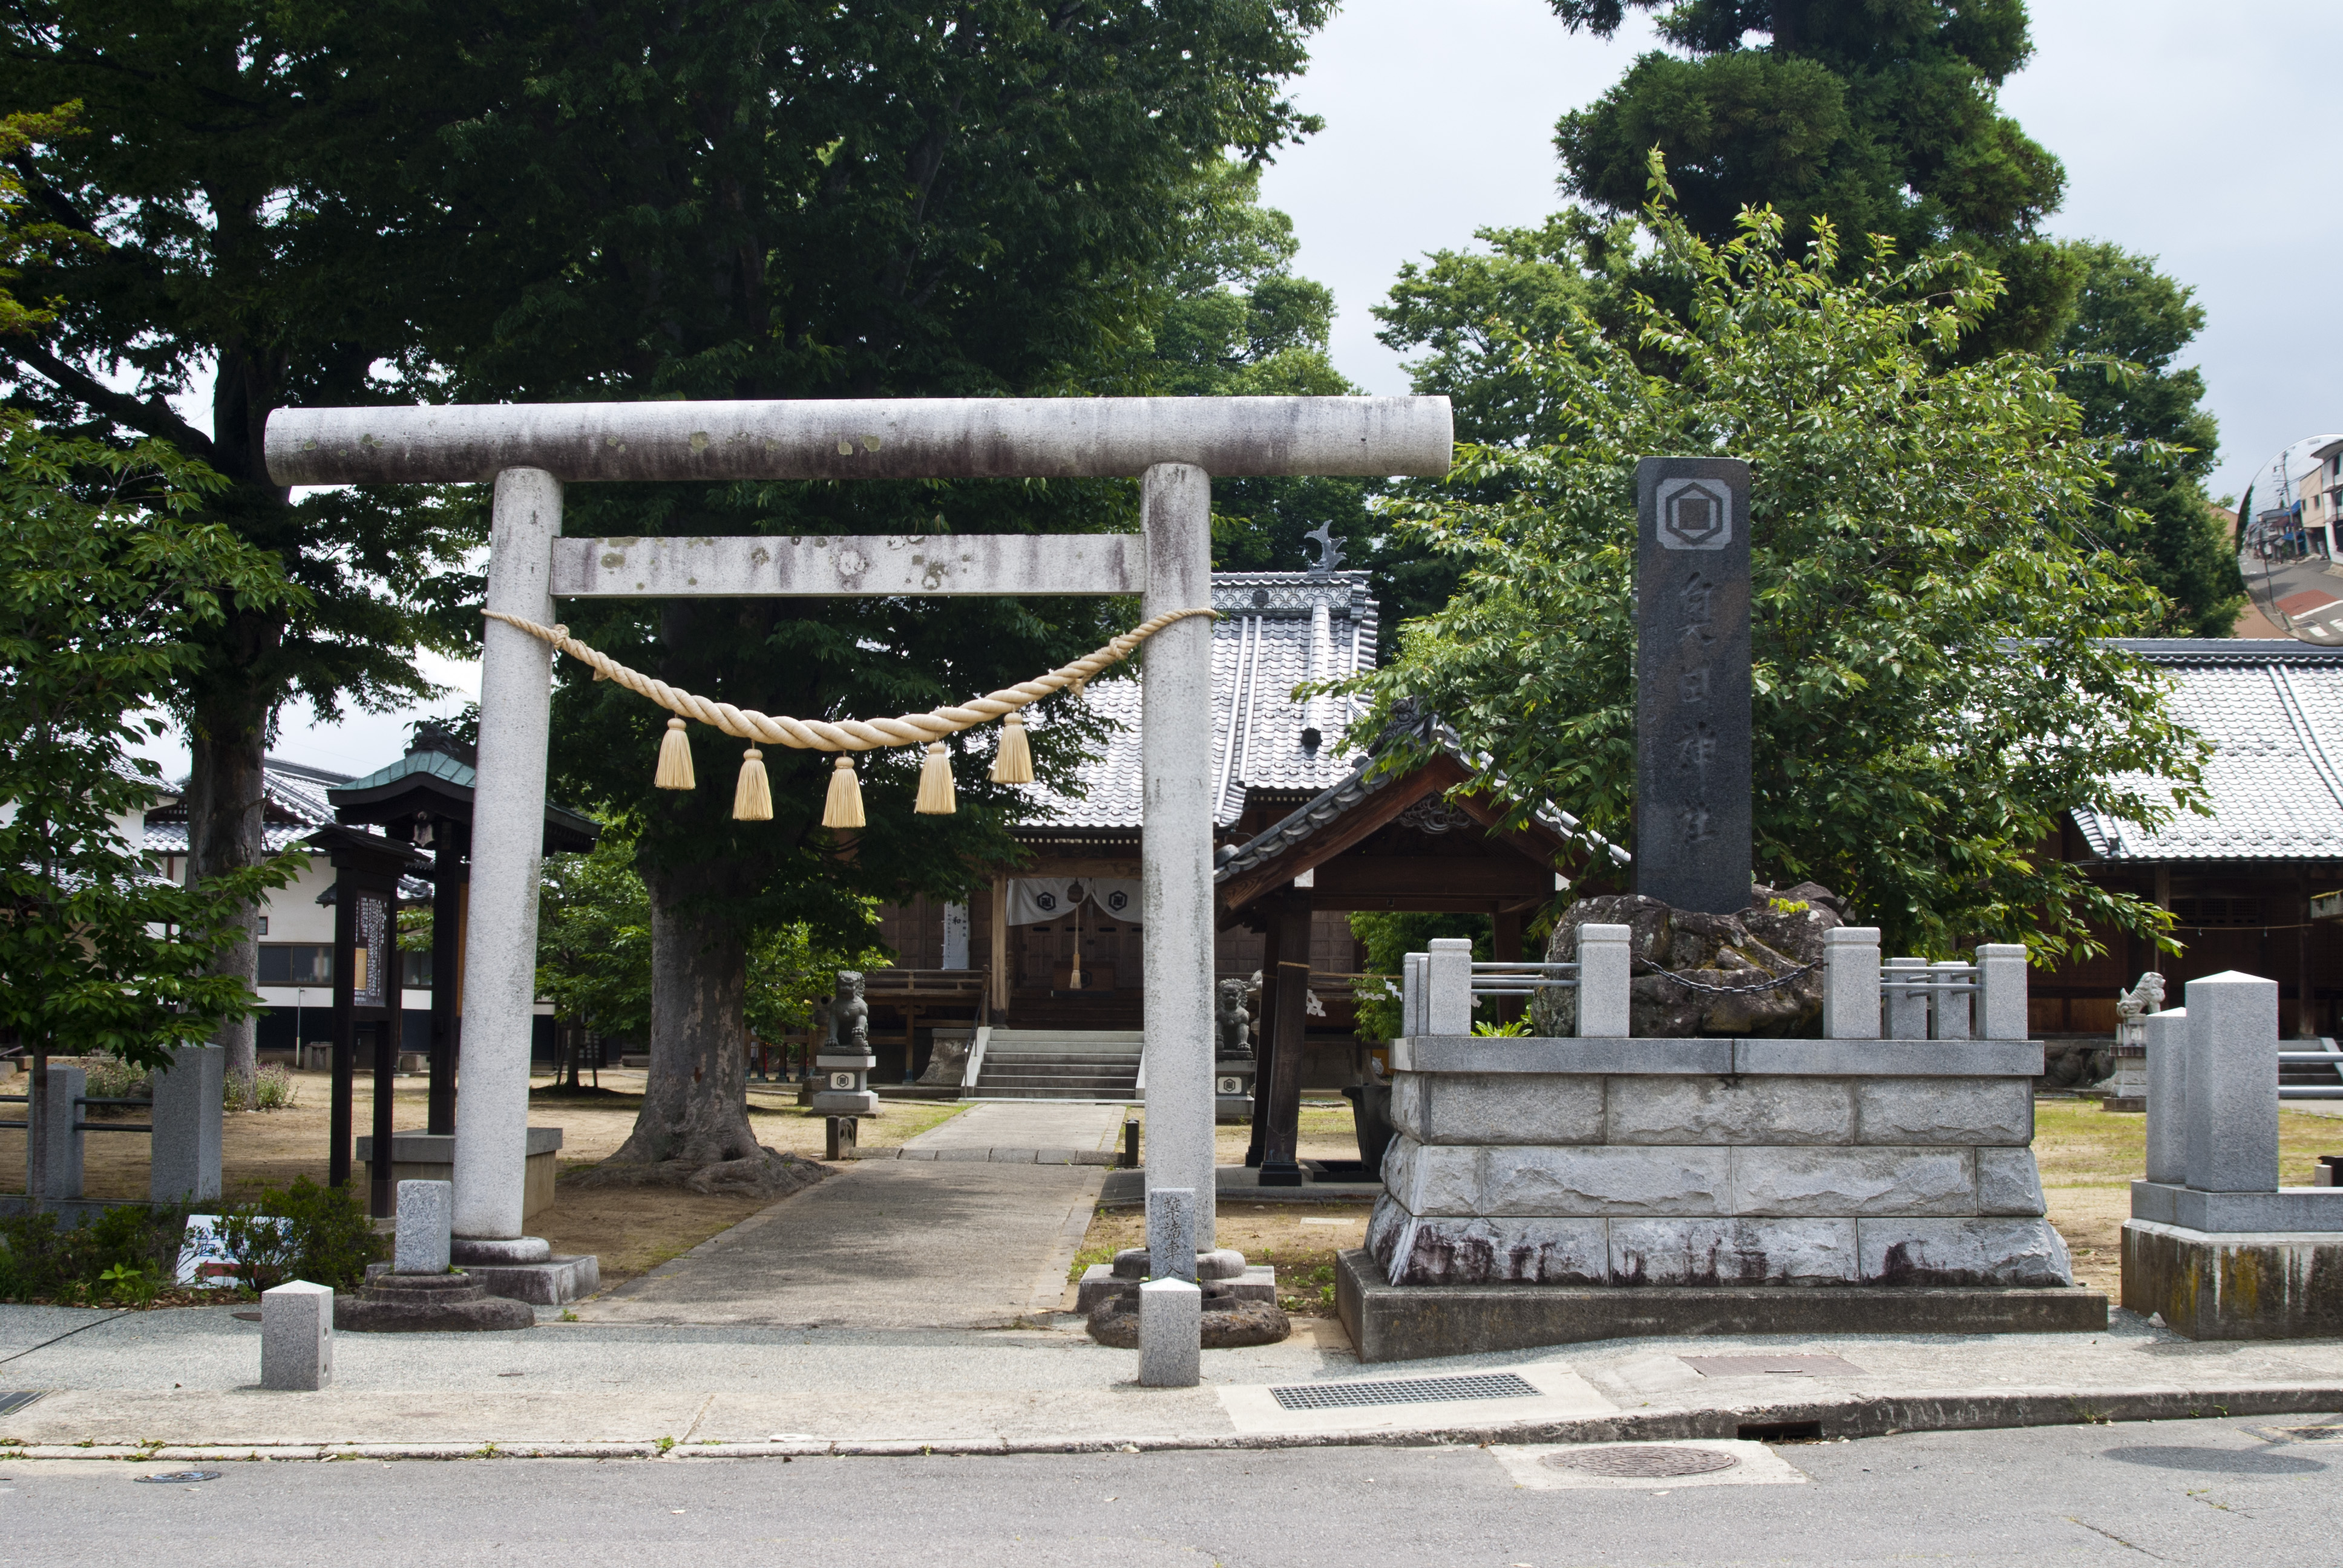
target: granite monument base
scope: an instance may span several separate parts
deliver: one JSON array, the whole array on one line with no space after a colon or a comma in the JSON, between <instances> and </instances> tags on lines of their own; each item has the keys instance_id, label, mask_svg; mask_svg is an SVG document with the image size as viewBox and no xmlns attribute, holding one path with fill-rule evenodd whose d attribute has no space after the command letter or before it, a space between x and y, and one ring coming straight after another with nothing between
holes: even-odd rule
<instances>
[{"instance_id":1,"label":"granite monument base","mask_svg":"<svg viewBox=\"0 0 2343 1568\"><path fill-rule=\"evenodd\" d=\"M1377 1362L1544 1347L1628 1337L1743 1334L2079 1332L2102 1331L2107 1324L2108 1298L2101 1292L2073 1287L1780 1286L1615 1286L1578 1289L1534 1284L1393 1286L1365 1249L1339 1253L1335 1271L1337 1311L1362 1362Z\"/></svg>"},{"instance_id":2,"label":"granite monument base","mask_svg":"<svg viewBox=\"0 0 2343 1568\"><path fill-rule=\"evenodd\" d=\"M2210 1232L2180 1225L2135 1218L2124 1223L2121 1233L2122 1306L2143 1316L2157 1314L2171 1331L2195 1340L2256 1340L2343 1336L2343 1230Z\"/></svg>"},{"instance_id":3,"label":"granite monument base","mask_svg":"<svg viewBox=\"0 0 2343 1568\"><path fill-rule=\"evenodd\" d=\"M334 1322L337 1330L363 1332L430 1332L514 1331L535 1326L535 1311L522 1301L489 1293L485 1284L469 1273L458 1271L433 1274L400 1274L380 1264L370 1266L362 1296L337 1299Z\"/></svg>"},{"instance_id":4,"label":"granite monument base","mask_svg":"<svg viewBox=\"0 0 2343 1568\"><path fill-rule=\"evenodd\" d=\"M540 1238L526 1237L503 1240L485 1240L457 1237L451 1246L453 1263L493 1295L539 1306L560 1306L590 1295L598 1288L598 1258L593 1254L553 1256L548 1244Z\"/></svg>"}]
</instances>

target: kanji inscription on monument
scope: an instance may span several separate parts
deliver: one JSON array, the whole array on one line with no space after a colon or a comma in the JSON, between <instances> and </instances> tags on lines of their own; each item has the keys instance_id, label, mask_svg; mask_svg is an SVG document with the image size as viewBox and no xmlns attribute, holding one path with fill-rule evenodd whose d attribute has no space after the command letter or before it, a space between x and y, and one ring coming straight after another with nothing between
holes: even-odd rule
<instances>
[{"instance_id":1,"label":"kanji inscription on monument","mask_svg":"<svg viewBox=\"0 0 2343 1568\"><path fill-rule=\"evenodd\" d=\"M1637 786L1634 890L1681 909L1722 914L1745 908L1752 882L1750 572L1747 464L1734 458L1644 458L1636 467L1638 509Z\"/></svg>"}]
</instances>

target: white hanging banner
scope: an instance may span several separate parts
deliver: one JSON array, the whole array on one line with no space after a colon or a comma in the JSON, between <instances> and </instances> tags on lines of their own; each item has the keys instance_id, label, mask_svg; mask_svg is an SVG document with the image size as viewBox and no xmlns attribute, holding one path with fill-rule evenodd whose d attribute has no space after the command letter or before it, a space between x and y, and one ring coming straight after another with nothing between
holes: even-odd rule
<instances>
[{"instance_id":1,"label":"white hanging banner","mask_svg":"<svg viewBox=\"0 0 2343 1568\"><path fill-rule=\"evenodd\" d=\"M1076 878L1018 878L1010 879L1008 894L1008 920L1011 925L1021 926L1045 922L1071 913L1072 904L1067 893Z\"/></svg>"},{"instance_id":2,"label":"white hanging banner","mask_svg":"<svg viewBox=\"0 0 2343 1568\"><path fill-rule=\"evenodd\" d=\"M1086 901L1093 905L1095 913L1106 918L1135 923L1140 906L1141 884L1139 879L1068 878L1011 878L1008 891L1008 923L1014 926L1038 924L1072 916L1076 903Z\"/></svg>"}]
</instances>

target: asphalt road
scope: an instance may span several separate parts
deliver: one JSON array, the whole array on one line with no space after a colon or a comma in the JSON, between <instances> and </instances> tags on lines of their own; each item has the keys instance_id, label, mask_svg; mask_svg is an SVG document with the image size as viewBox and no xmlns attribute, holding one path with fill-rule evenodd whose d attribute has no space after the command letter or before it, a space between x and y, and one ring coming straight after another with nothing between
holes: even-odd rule
<instances>
[{"instance_id":1,"label":"asphalt road","mask_svg":"<svg viewBox=\"0 0 2343 1568\"><path fill-rule=\"evenodd\" d=\"M0 1460L0 1539L11 1562L48 1564L708 1564L1203 1565L1567 1568L1580 1564L2101 1563L2305 1564L2332 1561L2343 1523L2343 1417L2288 1418L1935 1434L1773 1448L1702 1484L1654 1479L1557 1491L1518 1486L1515 1473L1551 1474L1513 1450L1366 1448L985 1458L268 1462L218 1464L218 1479L186 1484L138 1483L166 1465Z\"/></svg>"}]
</instances>

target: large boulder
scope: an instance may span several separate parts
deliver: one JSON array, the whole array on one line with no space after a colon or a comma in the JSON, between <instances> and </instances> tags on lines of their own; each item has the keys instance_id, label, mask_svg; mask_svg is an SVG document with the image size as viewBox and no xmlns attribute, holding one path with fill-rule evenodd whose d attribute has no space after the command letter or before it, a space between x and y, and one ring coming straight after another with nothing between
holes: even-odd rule
<instances>
[{"instance_id":1,"label":"large boulder","mask_svg":"<svg viewBox=\"0 0 2343 1568\"><path fill-rule=\"evenodd\" d=\"M1783 890L1754 886L1750 906L1730 916L1680 910L1645 895L1609 895L1581 900L1564 913L1548 943L1547 961L1574 961L1578 956L1578 930L1585 924L1625 925L1631 929L1631 1028L1634 1036L1801 1036L1818 1030L1824 993L1823 945L1825 933L1845 923L1843 900L1810 881ZM1539 1035L1565 1036L1575 1033L1576 993L1568 990L1541 991L1531 1008L1533 1030Z\"/></svg>"}]
</instances>

